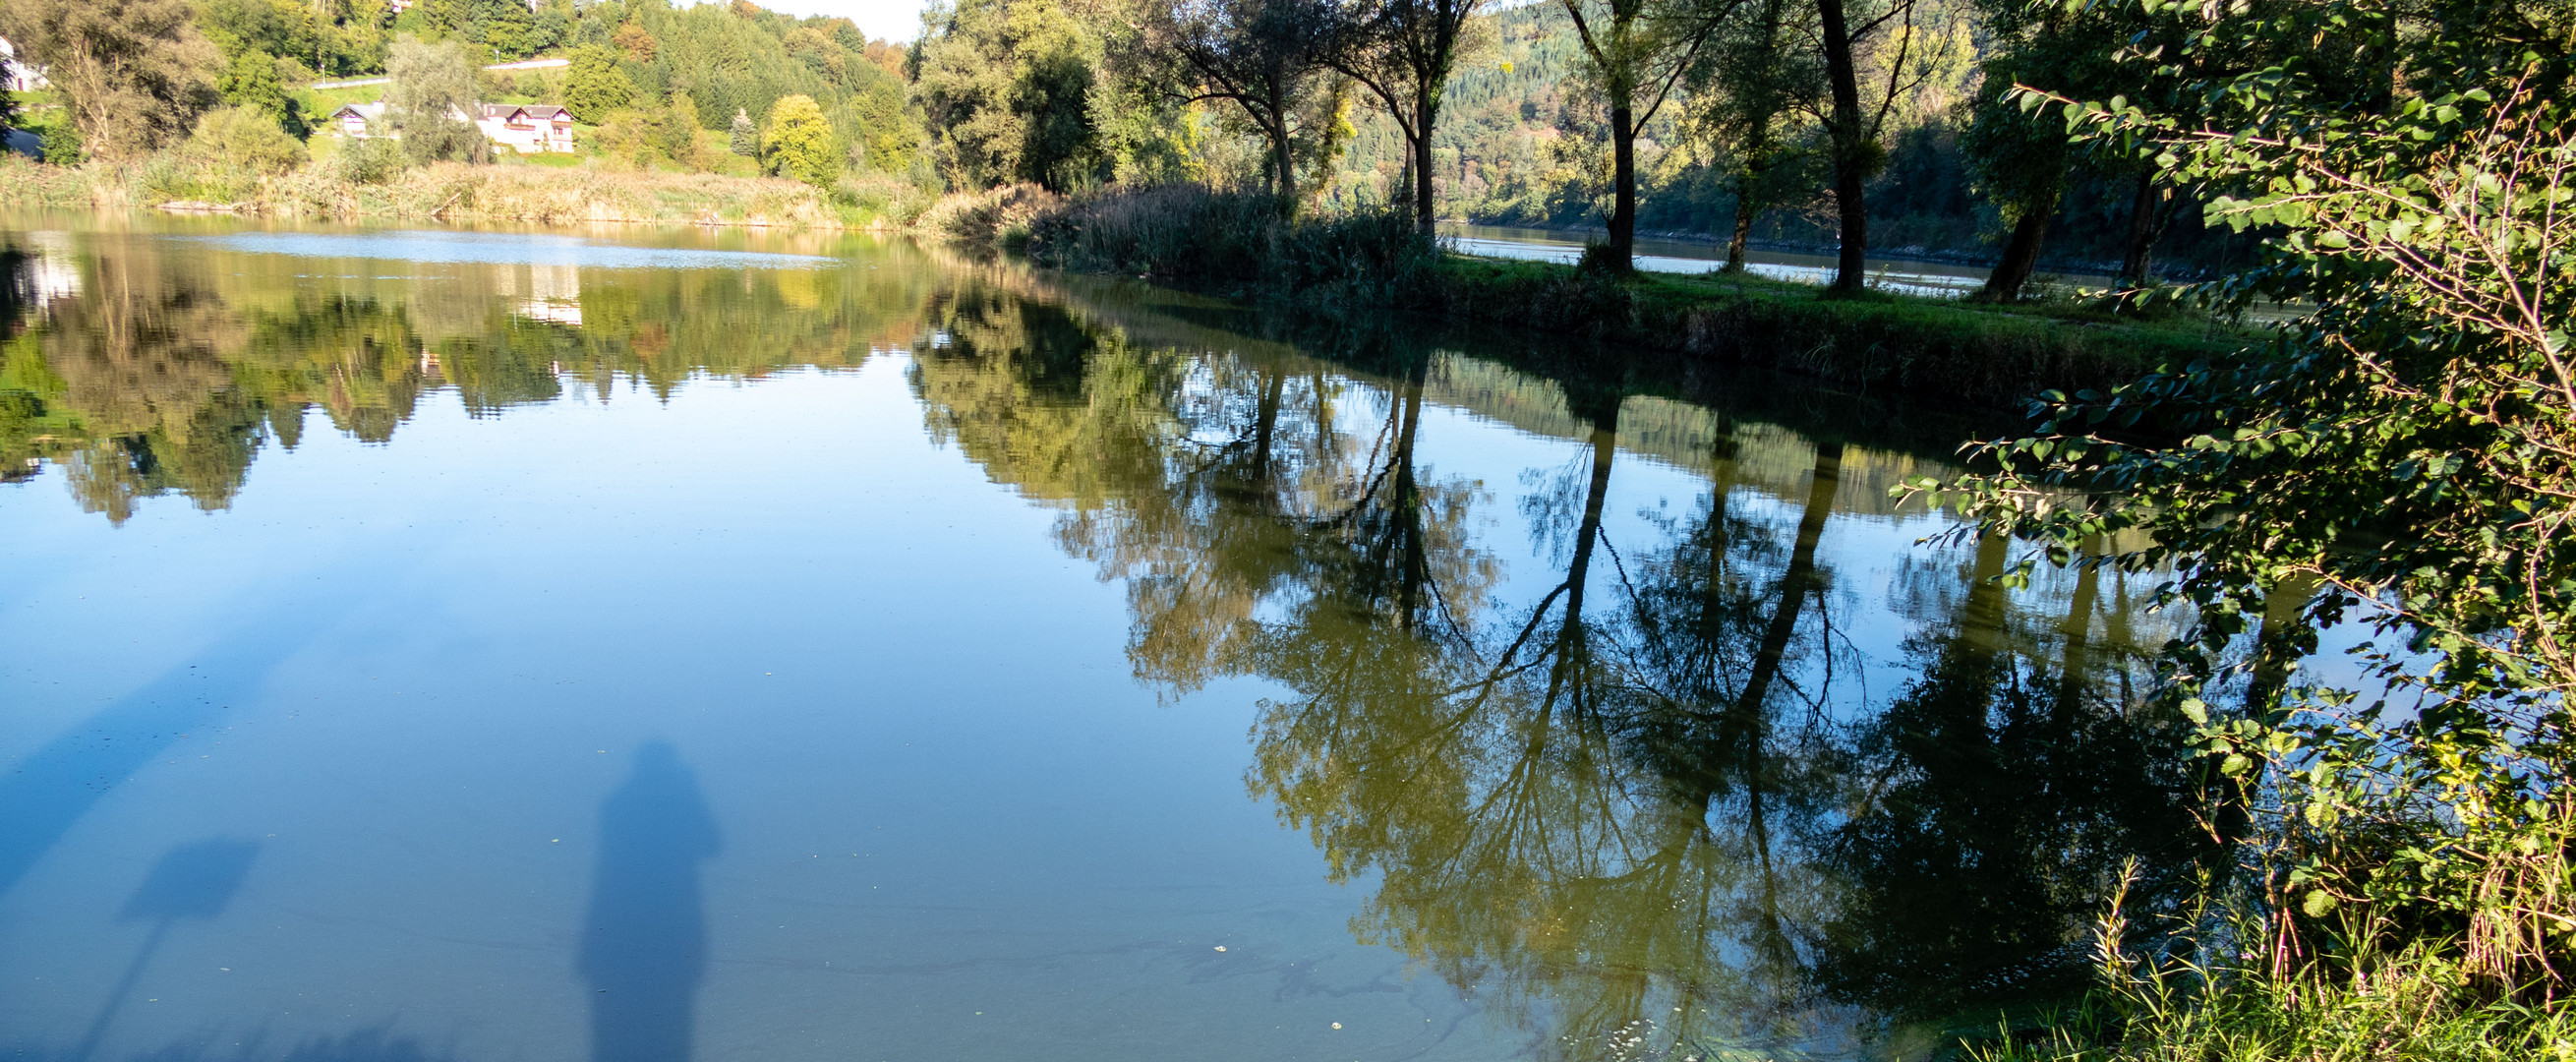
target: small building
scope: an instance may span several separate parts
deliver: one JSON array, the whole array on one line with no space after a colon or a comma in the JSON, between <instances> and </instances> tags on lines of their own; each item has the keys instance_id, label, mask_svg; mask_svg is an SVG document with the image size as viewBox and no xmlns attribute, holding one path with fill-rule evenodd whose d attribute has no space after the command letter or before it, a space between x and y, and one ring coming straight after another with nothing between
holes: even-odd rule
<instances>
[{"instance_id":1,"label":"small building","mask_svg":"<svg viewBox=\"0 0 2576 1062\"><path fill-rule=\"evenodd\" d=\"M0 88L12 92L26 92L49 88L49 83L42 68L21 64L16 59L14 45L0 37Z\"/></svg>"},{"instance_id":2,"label":"small building","mask_svg":"<svg viewBox=\"0 0 2576 1062\"><path fill-rule=\"evenodd\" d=\"M477 126L497 145L525 154L574 151L573 118L563 107L546 104L517 105L499 104L481 104Z\"/></svg>"},{"instance_id":3,"label":"small building","mask_svg":"<svg viewBox=\"0 0 2576 1062\"><path fill-rule=\"evenodd\" d=\"M337 135L363 139L370 135L370 125L383 115L387 105L381 102L344 105L325 118L319 129Z\"/></svg>"},{"instance_id":4,"label":"small building","mask_svg":"<svg viewBox=\"0 0 2576 1062\"><path fill-rule=\"evenodd\" d=\"M572 116L564 108L554 105L477 104L473 123L494 145L523 154L575 152ZM330 134L358 138L368 138L385 112L386 103L346 104L326 117L321 128ZM451 117L466 120L465 114L451 112Z\"/></svg>"}]
</instances>

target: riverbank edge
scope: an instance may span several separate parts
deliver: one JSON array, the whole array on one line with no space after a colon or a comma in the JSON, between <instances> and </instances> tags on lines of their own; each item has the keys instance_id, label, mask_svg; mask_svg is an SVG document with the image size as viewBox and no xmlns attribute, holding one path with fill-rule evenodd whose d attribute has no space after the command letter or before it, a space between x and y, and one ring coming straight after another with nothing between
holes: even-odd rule
<instances>
[{"instance_id":1,"label":"riverbank edge","mask_svg":"<svg viewBox=\"0 0 2576 1062\"><path fill-rule=\"evenodd\" d=\"M1998 261L1998 254L1990 250L1967 250L1912 245L1872 249L1872 254L1895 259L1989 269ZM1469 227L1502 228L1538 232L1589 243L1606 239L1607 229L1599 225L1555 225L1507 224L1462 218L1443 218L1440 223ZM2035 277L2054 276L2112 277L2119 272L2119 261L2075 259L2043 254L2036 264ZM1835 243L1776 239L1747 239L1747 250L1834 259L1840 249ZM1679 229L1638 230L1637 239L1723 249L1731 238L1725 234ZM2175 282L2210 278L2194 270L2159 267L2158 276Z\"/></svg>"},{"instance_id":2,"label":"riverbank edge","mask_svg":"<svg viewBox=\"0 0 2576 1062\"><path fill-rule=\"evenodd\" d=\"M834 231L893 231L904 227L898 213L883 203L839 203L825 190L784 178L626 171L537 165L475 165L440 163L408 169L382 184L351 182L312 168L260 181L251 195L227 202L169 200L149 193L146 169L91 162L74 168L0 158L0 205L95 211L157 210L299 220L669 224Z\"/></svg>"},{"instance_id":3,"label":"riverbank edge","mask_svg":"<svg viewBox=\"0 0 2576 1062\"><path fill-rule=\"evenodd\" d=\"M2116 315L2094 303L2067 299L2004 306L1878 291L1838 294L1822 287L1744 275L1634 273L1622 278L1570 264L1472 257L1445 251L1398 215L1369 211L1283 220L1273 199L1255 192L1173 185L1105 190L1065 199L1028 186L946 197L923 216L920 229L972 246L1022 253L1054 269L1140 278L1192 291L1337 318L1362 319L1396 312L1601 341L1600 357L1636 359L1617 350L1672 353L1691 363L1753 366L1809 377L1863 392L1876 387L2019 413L2043 392L2106 391L2162 366L2229 357L2259 339L2255 331L2171 307L2151 316Z\"/></svg>"},{"instance_id":4,"label":"riverbank edge","mask_svg":"<svg viewBox=\"0 0 2576 1062\"><path fill-rule=\"evenodd\" d=\"M1767 368L1859 389L1882 388L2018 411L2043 391L2109 390L2161 365L2232 354L2252 339L2236 329L2055 316L2033 311L1879 292L1837 297L1818 287L1744 277L1640 275L1621 281L1552 263L1509 262L1448 255L1436 267L1426 310L1445 317L1518 326L1682 355L1693 360Z\"/></svg>"}]
</instances>

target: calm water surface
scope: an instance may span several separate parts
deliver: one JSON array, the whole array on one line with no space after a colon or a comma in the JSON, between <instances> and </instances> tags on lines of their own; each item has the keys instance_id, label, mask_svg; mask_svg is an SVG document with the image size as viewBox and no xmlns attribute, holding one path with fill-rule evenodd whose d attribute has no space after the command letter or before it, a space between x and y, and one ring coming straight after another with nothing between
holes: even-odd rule
<instances>
[{"instance_id":1,"label":"calm water surface","mask_svg":"<svg viewBox=\"0 0 2576 1062\"><path fill-rule=\"evenodd\" d=\"M294 231L0 215L8 291L0 367L0 537L8 552L0 675L0 1050L57 1060L641 1060L1909 1058L2060 997L2080 971L2085 925L2124 858L2144 857L2149 905L2197 858L2173 723L2133 703L2139 651L2166 636L2135 586L2104 574L2003 591L2000 544L1919 545L1948 518L1887 497L1987 426L1921 406L1679 366L1606 377L1578 344L1400 327L1301 328L1199 300L853 238L598 232Z\"/></svg>"}]
</instances>

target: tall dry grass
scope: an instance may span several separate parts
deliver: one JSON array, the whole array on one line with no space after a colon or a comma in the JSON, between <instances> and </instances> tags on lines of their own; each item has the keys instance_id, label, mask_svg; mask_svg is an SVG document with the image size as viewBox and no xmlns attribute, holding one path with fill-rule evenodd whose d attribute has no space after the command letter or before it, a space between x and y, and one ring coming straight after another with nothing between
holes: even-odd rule
<instances>
[{"instance_id":1,"label":"tall dry grass","mask_svg":"<svg viewBox=\"0 0 2576 1062\"><path fill-rule=\"evenodd\" d=\"M627 222L832 229L903 227L927 197L863 182L847 182L828 190L781 178L618 170L604 168L442 163L404 169L381 183L351 180L340 167L312 163L284 176L234 179L235 175L201 175L176 183L168 162L126 168L93 163L74 168L0 160L0 202L61 208L151 207L176 197L173 187L228 189L236 196L218 205L241 213L294 218L364 218L552 223Z\"/></svg>"}]
</instances>

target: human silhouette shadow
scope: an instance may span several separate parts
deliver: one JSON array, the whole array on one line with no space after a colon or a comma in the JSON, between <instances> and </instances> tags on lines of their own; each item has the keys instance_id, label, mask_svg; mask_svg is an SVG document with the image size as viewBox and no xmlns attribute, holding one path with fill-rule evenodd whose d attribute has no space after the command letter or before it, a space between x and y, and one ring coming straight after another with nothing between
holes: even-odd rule
<instances>
[{"instance_id":1,"label":"human silhouette shadow","mask_svg":"<svg viewBox=\"0 0 2576 1062\"><path fill-rule=\"evenodd\" d=\"M685 1062L692 1054L695 998L703 980L708 942L699 865L718 851L720 837L693 774L668 743L652 742L637 750L629 777L601 804L599 849L587 918L579 943L577 969L591 989L592 1062Z\"/></svg>"}]
</instances>

